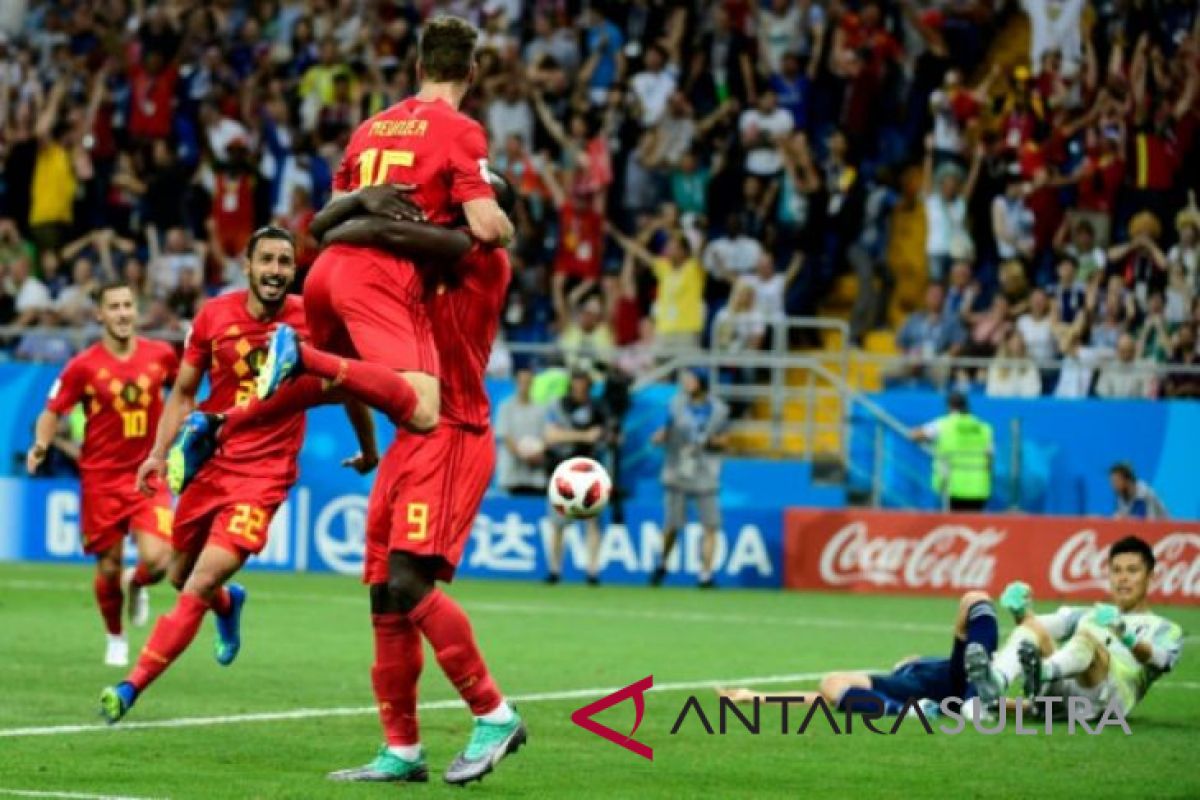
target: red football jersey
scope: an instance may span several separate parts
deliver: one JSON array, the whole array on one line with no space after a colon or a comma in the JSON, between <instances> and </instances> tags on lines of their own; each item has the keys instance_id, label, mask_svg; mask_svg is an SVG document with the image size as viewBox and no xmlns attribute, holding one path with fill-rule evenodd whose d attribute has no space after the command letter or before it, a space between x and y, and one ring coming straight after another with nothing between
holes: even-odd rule
<instances>
[{"instance_id":1,"label":"red football jersey","mask_svg":"<svg viewBox=\"0 0 1200 800\"><path fill-rule=\"evenodd\" d=\"M440 286L430 303L430 314L441 365L441 417L445 423L482 428L490 424L490 406L484 383L484 379L493 343L497 333L511 275L508 253L503 248L489 248L476 244L459 263L446 283Z\"/></svg>"},{"instance_id":2,"label":"red football jersey","mask_svg":"<svg viewBox=\"0 0 1200 800\"><path fill-rule=\"evenodd\" d=\"M179 363L173 348L167 343L136 337L132 354L124 359L117 358L101 343L93 344L70 360L50 390L46 409L64 416L79 402L83 402L87 420L79 467L84 474L108 471L118 471L131 474L149 454L163 407L163 390L174 382Z\"/></svg>"},{"instance_id":3,"label":"red football jersey","mask_svg":"<svg viewBox=\"0 0 1200 800\"><path fill-rule=\"evenodd\" d=\"M185 346L184 361L197 369L209 372L210 394L200 405L201 410L217 412L248 404L255 397L255 380L266 353L266 345L270 331L280 323L291 325L303 339L308 337L302 298L292 295L287 297L279 314L271 320L261 321L252 317L246 306L248 291L242 290L223 295L206 302L195 318ZM289 483L295 480L297 472L296 459L303 441L305 425L304 414L297 415L257 426L246 426L242 432L223 443L213 460L223 469L234 473L254 476L271 475Z\"/></svg>"},{"instance_id":4,"label":"red football jersey","mask_svg":"<svg viewBox=\"0 0 1200 800\"><path fill-rule=\"evenodd\" d=\"M470 200L495 197L487 177L487 137L481 125L441 100L424 101L411 97L377 114L361 124L352 136L333 182L334 190L349 191L365 186L387 183L409 183L417 187L412 197L433 224L448 225L457 215L459 205Z\"/></svg>"}]
</instances>

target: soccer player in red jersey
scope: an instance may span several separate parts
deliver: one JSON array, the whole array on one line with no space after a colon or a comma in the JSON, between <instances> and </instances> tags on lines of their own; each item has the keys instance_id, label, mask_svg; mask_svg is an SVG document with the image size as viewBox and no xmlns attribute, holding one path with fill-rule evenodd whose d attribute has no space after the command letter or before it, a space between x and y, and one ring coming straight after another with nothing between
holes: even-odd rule
<instances>
[{"instance_id":1,"label":"soccer player in red jersey","mask_svg":"<svg viewBox=\"0 0 1200 800\"><path fill-rule=\"evenodd\" d=\"M525 724L496 688L475 641L468 618L458 604L436 587L436 580L451 581L491 477L495 453L484 375L505 299L511 271L506 251L474 243L464 232L377 216L348 219L324 235L326 242L367 242L426 260L447 264L427 301L441 359L442 419L437 429L427 435L402 429L384 457L368 506L365 581L369 586L376 653L372 681L387 741L371 764L330 774L338 781L425 781L428 773L417 725L417 685L423 662L422 637L429 641L441 668L472 711L476 721L470 741L444 774L448 782L460 784L481 778L526 741ZM225 415L224 428L236 430L265 413L295 413L314 395L304 384L317 379L308 374L282 387L268 402ZM500 196L511 195L500 177L493 175Z\"/></svg>"},{"instance_id":2,"label":"soccer player in red jersey","mask_svg":"<svg viewBox=\"0 0 1200 800\"><path fill-rule=\"evenodd\" d=\"M113 667L128 665L128 644L122 626L122 608L128 591L130 619L143 626L149 617L146 587L161 579L170 560L171 498L164 483L157 483L146 497L135 490L132 465L141 462L149 452L163 410L163 390L174 382L179 360L169 344L138 337L134 331L137 314L133 291L125 283L111 283L99 289L97 318L103 329L101 340L71 359L51 388L46 406L36 422L34 442L26 455L28 473L34 474L43 462L54 439L60 418L82 401L88 422L79 462L81 477L81 529L85 553L96 557L95 595L107 632L105 663ZM123 545L127 533L132 533L139 553L138 565L122 573Z\"/></svg>"},{"instance_id":3,"label":"soccer player in red jersey","mask_svg":"<svg viewBox=\"0 0 1200 800\"><path fill-rule=\"evenodd\" d=\"M387 183L407 183L418 187L413 199L430 222L444 225L462 213L474 238L488 244L502 244L512 236L512 224L497 204L487 177L487 138L480 124L457 111L475 76L475 48L478 32L468 23L455 17L438 17L423 25L417 69L421 87L417 94L368 119L354 132L334 181L334 199L313 218L310 231L318 240L339 222L360 214L396 211L383 194L364 194L356 190ZM319 377L340 382L351 392L374 391L375 404L397 424L430 431L437 423L440 405L438 356L424 299L425 285L414 262L377 247L338 243L322 251L305 283L305 305L315 347L305 347L301 355L305 370ZM259 395L265 400L282 379L269 353Z\"/></svg>"},{"instance_id":4,"label":"soccer player in red jersey","mask_svg":"<svg viewBox=\"0 0 1200 800\"><path fill-rule=\"evenodd\" d=\"M290 415L228 437L183 487L176 507L170 579L181 591L174 609L159 619L137 662L125 681L104 690L101 697L101 713L112 723L122 718L139 696L194 640L205 612L212 608L217 622L216 660L223 665L231 664L240 649L240 615L247 594L241 586L227 583L249 557L264 549L271 520L297 475L296 459L303 441L305 422L303 415ZM302 300L286 293L295 276L294 243L289 232L270 226L257 231L249 242L246 263L249 290L232 292L207 302L195 319L185 347L184 363L166 408L154 447L138 471L139 488L145 491L153 475L161 479L166 468L164 452L178 431L201 440L204 432L188 431L209 419L204 413L191 414L202 377L208 372L211 386L209 397L199 406L202 412L222 411L250 402L269 332L282 323L302 332L306 331ZM355 425L367 451L374 447L374 433L369 424L364 432Z\"/></svg>"}]
</instances>

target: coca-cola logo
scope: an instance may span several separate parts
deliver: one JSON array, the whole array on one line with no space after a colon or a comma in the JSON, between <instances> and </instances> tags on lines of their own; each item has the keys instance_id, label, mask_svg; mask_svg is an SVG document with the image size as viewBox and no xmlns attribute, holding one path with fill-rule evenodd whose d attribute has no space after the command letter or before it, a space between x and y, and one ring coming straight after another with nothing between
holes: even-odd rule
<instances>
[{"instance_id":1,"label":"coca-cola logo","mask_svg":"<svg viewBox=\"0 0 1200 800\"><path fill-rule=\"evenodd\" d=\"M1107 589L1108 545L1101 545L1097 533L1089 528L1073 535L1060 546L1051 561L1050 584L1056 592L1065 593ZM1153 546L1157 564L1150 591L1168 597L1180 597L1187 598L1200 596L1200 535L1188 532L1175 532L1164 537Z\"/></svg>"},{"instance_id":2,"label":"coca-cola logo","mask_svg":"<svg viewBox=\"0 0 1200 800\"><path fill-rule=\"evenodd\" d=\"M854 521L839 531L827 542L820 556L819 569L822 580L829 585L842 585L863 582L885 587L893 586L965 589L985 588L992 582L996 561L993 549L1006 538L1004 531L988 528L978 531L962 524L945 524L934 528L918 538L890 537L870 537L866 521Z\"/></svg>"}]
</instances>

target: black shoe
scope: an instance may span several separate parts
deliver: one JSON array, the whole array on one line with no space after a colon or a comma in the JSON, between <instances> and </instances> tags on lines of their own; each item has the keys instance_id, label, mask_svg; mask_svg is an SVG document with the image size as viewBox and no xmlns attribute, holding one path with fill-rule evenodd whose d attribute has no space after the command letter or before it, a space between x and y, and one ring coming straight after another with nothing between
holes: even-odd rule
<instances>
[{"instance_id":1,"label":"black shoe","mask_svg":"<svg viewBox=\"0 0 1200 800\"><path fill-rule=\"evenodd\" d=\"M589 575L586 579L587 586L597 587L601 584L597 576Z\"/></svg>"},{"instance_id":2,"label":"black shoe","mask_svg":"<svg viewBox=\"0 0 1200 800\"><path fill-rule=\"evenodd\" d=\"M1041 652L1037 644L1031 641L1022 641L1018 647L1018 656L1023 675L1023 692L1026 698L1035 699L1041 696L1042 686L1042 657Z\"/></svg>"},{"instance_id":3,"label":"black shoe","mask_svg":"<svg viewBox=\"0 0 1200 800\"><path fill-rule=\"evenodd\" d=\"M666 569L660 566L653 571L648 584L653 587L660 587L666 576Z\"/></svg>"},{"instance_id":4,"label":"black shoe","mask_svg":"<svg viewBox=\"0 0 1200 800\"><path fill-rule=\"evenodd\" d=\"M560 576L556 573L551 572L546 575L544 582L548 585L555 585L560 581Z\"/></svg>"},{"instance_id":5,"label":"black shoe","mask_svg":"<svg viewBox=\"0 0 1200 800\"><path fill-rule=\"evenodd\" d=\"M702 590L709 590L717 588L717 586L714 579L710 577L710 578L706 580L702 580L698 582L698 588Z\"/></svg>"}]
</instances>

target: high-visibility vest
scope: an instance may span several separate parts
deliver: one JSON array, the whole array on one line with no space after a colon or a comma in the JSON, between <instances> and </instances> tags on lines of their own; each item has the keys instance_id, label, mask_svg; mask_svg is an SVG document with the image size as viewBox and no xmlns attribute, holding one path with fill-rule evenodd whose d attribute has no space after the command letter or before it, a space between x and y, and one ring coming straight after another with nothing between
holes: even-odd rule
<instances>
[{"instance_id":1,"label":"high-visibility vest","mask_svg":"<svg viewBox=\"0 0 1200 800\"><path fill-rule=\"evenodd\" d=\"M993 438L991 425L967 413L951 413L939 420L934 460L933 487L937 493L953 498L972 500L989 498L991 494L991 470L990 466Z\"/></svg>"}]
</instances>

